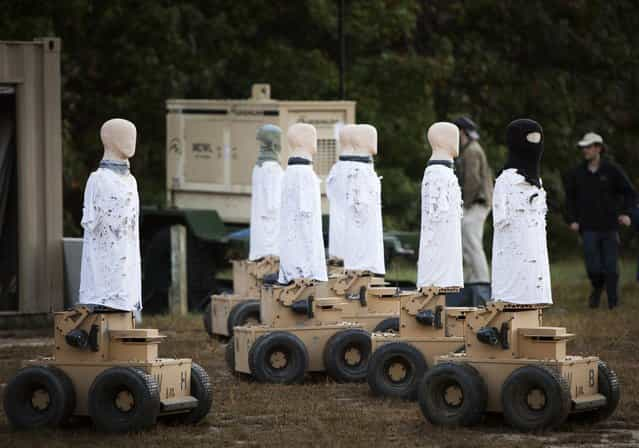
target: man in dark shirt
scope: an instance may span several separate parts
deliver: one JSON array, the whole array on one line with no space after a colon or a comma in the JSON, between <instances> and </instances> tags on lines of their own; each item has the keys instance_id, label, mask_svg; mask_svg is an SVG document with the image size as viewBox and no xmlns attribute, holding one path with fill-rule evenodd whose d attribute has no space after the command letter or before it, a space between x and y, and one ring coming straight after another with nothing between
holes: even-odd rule
<instances>
[{"instance_id":1,"label":"man in dark shirt","mask_svg":"<svg viewBox=\"0 0 639 448\"><path fill-rule=\"evenodd\" d=\"M567 219L571 230L581 233L587 272L593 287L589 300L590 307L595 308L599 306L602 289L606 287L609 309L618 305L618 249L619 239L617 230L620 224L626 226L630 225L630 214L635 202L635 190L623 170L618 166L602 156L606 149L601 136L592 132L587 134L576 145L583 150L584 162L577 166L566 178Z\"/></svg>"}]
</instances>

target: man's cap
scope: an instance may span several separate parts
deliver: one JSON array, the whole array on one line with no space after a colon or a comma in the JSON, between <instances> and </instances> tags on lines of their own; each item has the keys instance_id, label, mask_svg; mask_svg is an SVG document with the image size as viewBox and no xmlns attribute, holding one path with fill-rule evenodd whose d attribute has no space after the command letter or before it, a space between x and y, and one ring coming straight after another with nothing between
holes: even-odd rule
<instances>
[{"instance_id":1,"label":"man's cap","mask_svg":"<svg viewBox=\"0 0 639 448\"><path fill-rule=\"evenodd\" d=\"M468 116L463 116L453 120L453 123L458 126L462 130L464 130L470 139L475 140L479 139L478 127L475 122L473 122Z\"/></svg>"},{"instance_id":2,"label":"man's cap","mask_svg":"<svg viewBox=\"0 0 639 448\"><path fill-rule=\"evenodd\" d=\"M600 135L593 132L587 132L583 137L577 144L578 147L582 148L590 146L594 144L598 144L605 147L603 139Z\"/></svg>"}]
</instances>

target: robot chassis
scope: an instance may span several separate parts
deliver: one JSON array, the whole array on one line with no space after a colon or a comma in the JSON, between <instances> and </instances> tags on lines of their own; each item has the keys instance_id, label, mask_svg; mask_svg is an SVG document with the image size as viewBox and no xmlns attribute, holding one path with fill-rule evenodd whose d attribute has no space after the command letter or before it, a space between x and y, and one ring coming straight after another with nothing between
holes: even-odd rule
<instances>
[{"instance_id":1,"label":"robot chassis","mask_svg":"<svg viewBox=\"0 0 639 448\"><path fill-rule=\"evenodd\" d=\"M265 277L277 275L279 268L279 257L268 256L255 261L243 260L233 260L233 293L216 294L211 296L210 301L205 310L203 316L204 327L210 336L224 341L233 335L233 327L260 323L260 310L261 290ZM343 267L329 260L328 267L330 277L343 275Z\"/></svg>"},{"instance_id":2,"label":"robot chassis","mask_svg":"<svg viewBox=\"0 0 639 448\"><path fill-rule=\"evenodd\" d=\"M319 282L308 280L297 280L289 285L265 285L262 290L261 307L262 325L248 325L234 328L234 333L227 347L227 362L231 370L244 374L251 374L257 381L289 384L303 381L305 372L325 372L339 382L362 381L366 375L368 359L371 353L370 330L390 330L398 327L399 294L396 288L386 286L383 279L361 271L347 271L344 275L333 277L327 282Z\"/></svg>"},{"instance_id":3,"label":"robot chassis","mask_svg":"<svg viewBox=\"0 0 639 448\"><path fill-rule=\"evenodd\" d=\"M596 356L575 356L566 354L566 342L574 336L561 327L542 326L543 305L520 305L503 302L491 302L484 307L464 312L464 350L436 357L434 366L426 371L418 387L418 397L420 408L427 419L434 424L458 426L472 425L480 422L486 412L501 413L508 424L522 431L535 431L553 428L563 423L569 415L574 415L575 420L593 423L611 416L621 398L616 374Z\"/></svg>"},{"instance_id":4,"label":"robot chassis","mask_svg":"<svg viewBox=\"0 0 639 448\"><path fill-rule=\"evenodd\" d=\"M260 304L262 283L265 276L278 273L279 267L279 257L269 256L256 261L242 260L233 260L233 293L212 295L209 303L204 312L203 318L206 331L212 337L226 339L233 335L233 327L260 322Z\"/></svg>"},{"instance_id":5,"label":"robot chassis","mask_svg":"<svg viewBox=\"0 0 639 448\"><path fill-rule=\"evenodd\" d=\"M4 402L5 414L13 427L27 429L45 426L59 426L74 416L90 416L97 429L106 432L125 432L141 430L154 425L160 416L178 423L195 424L208 415L212 402L212 388L207 371L190 359L167 359L158 357L158 346L163 338L156 329L136 329L132 313L113 310L90 310L86 307L79 307L68 311L60 312L54 314L54 333L55 351L53 357L27 361L24 367L9 382L5 390Z\"/></svg>"}]
</instances>

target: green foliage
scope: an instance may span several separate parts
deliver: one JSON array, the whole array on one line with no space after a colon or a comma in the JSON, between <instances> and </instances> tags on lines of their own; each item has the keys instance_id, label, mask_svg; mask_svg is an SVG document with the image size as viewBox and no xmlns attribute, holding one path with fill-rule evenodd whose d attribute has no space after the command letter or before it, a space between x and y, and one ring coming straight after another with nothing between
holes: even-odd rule
<instances>
[{"instance_id":1,"label":"green foliage","mask_svg":"<svg viewBox=\"0 0 639 448\"><path fill-rule=\"evenodd\" d=\"M384 216L387 227L416 230L419 224L419 184L429 152L423 134L430 122L452 118L462 113L471 115L481 126L482 142L495 172L505 159L504 128L514 117L530 116L544 125L546 148L542 174L549 190L553 213L549 220L552 248L573 245L558 216L562 197L560 175L581 157L574 144L588 129L601 133L610 145L614 156L626 168L635 184L639 181L639 152L633 150L639 134L639 112L634 104L639 93L638 8L633 1L566 1L476 0L469 2L442 0L345 0L346 72L346 98L358 101L357 120L375 125L379 132L379 168L384 177ZM132 166L139 180L142 202L161 204L165 196L164 100L173 97L202 98L244 98L253 82L270 82L275 98L337 100L339 48L337 34L337 1L331 0L288 2L184 0L180 1L70 0L58 2L3 0L0 21L4 39L28 39L45 34L63 38L63 99L65 167L65 206L70 214L68 232L79 219L82 186L101 155L97 129L104 120L118 115L133 120L139 129L139 147Z\"/></svg>"}]
</instances>

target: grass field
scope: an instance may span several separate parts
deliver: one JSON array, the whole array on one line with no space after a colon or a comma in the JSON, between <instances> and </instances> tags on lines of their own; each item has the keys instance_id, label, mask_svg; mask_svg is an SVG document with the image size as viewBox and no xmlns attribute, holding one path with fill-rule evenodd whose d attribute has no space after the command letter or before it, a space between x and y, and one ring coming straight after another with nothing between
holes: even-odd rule
<instances>
[{"instance_id":1,"label":"grass field","mask_svg":"<svg viewBox=\"0 0 639 448\"><path fill-rule=\"evenodd\" d=\"M639 446L639 323L639 288L634 280L635 262L629 261L622 263L622 306L610 313L605 307L592 311L585 306L589 290L581 261L564 260L553 265L553 286L555 305L545 313L545 323L565 326L578 336L568 344L572 353L599 355L617 371L621 381L622 399L615 415L606 422L590 427L567 422L558 431L539 434L520 434L503 425L500 416L490 416L483 425L470 429L451 430L435 427L425 421L415 403L376 399L370 394L366 384L336 384L320 375L311 377L301 386L262 385L237 379L226 370L223 357L224 345L209 339L204 333L199 315L177 318L162 316L145 319L144 326L160 328L169 339L159 347L163 356L193 358L207 369L214 383L214 402L211 414L197 427L171 427L160 424L157 428L138 434L119 436L96 434L88 421L76 422L73 426L57 430L44 430L26 433L12 432L0 412L0 447L103 447L272 446L363 447L391 446L486 447L604 446ZM52 353L51 339L21 333L0 337L0 383L5 383L19 367L21 360ZM389 276L414 281L414 272L404 266L391 267Z\"/></svg>"}]
</instances>

